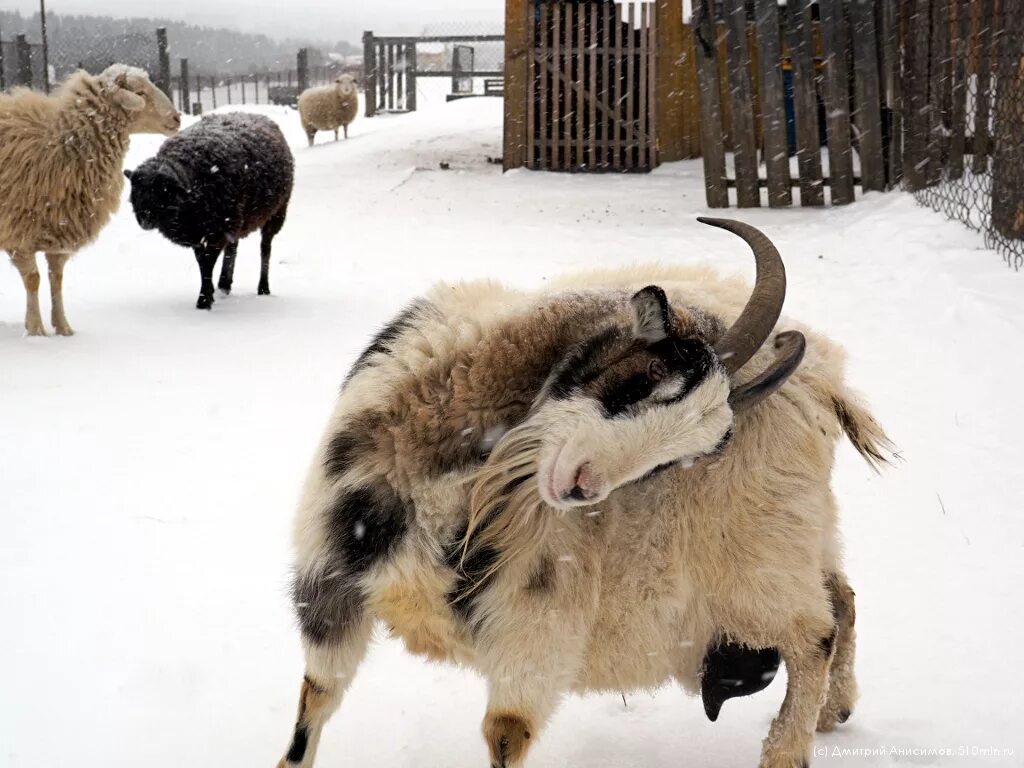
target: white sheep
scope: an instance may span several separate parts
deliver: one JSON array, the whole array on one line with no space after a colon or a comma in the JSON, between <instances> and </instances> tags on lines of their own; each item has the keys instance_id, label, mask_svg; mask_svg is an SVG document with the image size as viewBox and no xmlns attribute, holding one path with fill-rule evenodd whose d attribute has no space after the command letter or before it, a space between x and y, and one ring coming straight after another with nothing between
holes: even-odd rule
<instances>
[{"instance_id":1,"label":"white sheep","mask_svg":"<svg viewBox=\"0 0 1024 768\"><path fill-rule=\"evenodd\" d=\"M39 276L35 253L44 251L48 263L52 302L52 324L59 335L70 336L73 332L64 314L62 290L63 269L70 256L94 240L119 206L123 187L122 166L132 132L171 135L179 129L181 117L169 99L153 85L144 71L116 63L97 76L81 71L75 73L51 96L21 88L0 97L0 250L7 251L23 279L27 294L25 327L29 335L45 335L38 302Z\"/></svg>"},{"instance_id":2,"label":"white sheep","mask_svg":"<svg viewBox=\"0 0 1024 768\"><path fill-rule=\"evenodd\" d=\"M329 130L334 132L334 137L337 142L339 127L343 129L345 138L348 139L348 127L356 117L358 110L358 94L355 80L350 74L343 74L337 77L333 85L309 88L302 93L298 100L298 107L303 128L308 138L309 146L313 146L315 134L319 131Z\"/></svg>"}]
</instances>

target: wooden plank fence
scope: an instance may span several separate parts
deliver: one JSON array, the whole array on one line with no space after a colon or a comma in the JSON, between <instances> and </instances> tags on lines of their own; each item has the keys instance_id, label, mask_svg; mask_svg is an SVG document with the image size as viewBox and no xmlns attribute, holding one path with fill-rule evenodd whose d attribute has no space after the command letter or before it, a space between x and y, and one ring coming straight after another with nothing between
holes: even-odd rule
<instances>
[{"instance_id":1,"label":"wooden plank fence","mask_svg":"<svg viewBox=\"0 0 1024 768\"><path fill-rule=\"evenodd\" d=\"M886 100L894 95L884 88L894 82L898 70L885 36L888 32L886 0L818 0L820 21L814 21L812 0L791 0L781 8L776 0L696 0L694 31L700 99L702 143L707 203L711 207L727 207L730 203L729 188L735 188L735 203L742 208L762 205L762 189L767 189L767 203L774 208L793 204L792 187L798 187L801 206L819 206L825 203L824 189L827 185L831 204L846 204L854 200L856 185L865 190L882 190L896 183L882 125L883 93ZM724 24L717 24L712 7L721 5ZM822 147L827 147L827 173L823 170ZM790 155L796 156L796 179L791 171ZM862 173L856 174L855 153Z\"/></svg>"},{"instance_id":2,"label":"wooden plank fence","mask_svg":"<svg viewBox=\"0 0 1024 768\"><path fill-rule=\"evenodd\" d=\"M656 14L653 2L619 4L597 0L566 2L554 0L529 5L527 85L526 166L534 169L572 171L647 171L657 165Z\"/></svg>"}]
</instances>

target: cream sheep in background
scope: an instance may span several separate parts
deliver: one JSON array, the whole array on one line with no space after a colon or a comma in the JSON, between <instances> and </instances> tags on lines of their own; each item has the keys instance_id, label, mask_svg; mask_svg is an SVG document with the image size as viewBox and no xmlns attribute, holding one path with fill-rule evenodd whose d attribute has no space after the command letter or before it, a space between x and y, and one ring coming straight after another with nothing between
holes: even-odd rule
<instances>
[{"instance_id":1,"label":"cream sheep in background","mask_svg":"<svg viewBox=\"0 0 1024 768\"><path fill-rule=\"evenodd\" d=\"M313 146L315 134L319 131L333 131L337 142L339 128L343 129L345 138L348 139L348 125L352 123L358 113L358 94L355 80L350 74L341 74L335 81L333 85L310 88L304 91L298 99L298 106L303 127L309 142L309 146Z\"/></svg>"},{"instance_id":2,"label":"cream sheep in background","mask_svg":"<svg viewBox=\"0 0 1024 768\"><path fill-rule=\"evenodd\" d=\"M46 253L52 300L52 324L58 334L68 336L73 333L63 310L62 279L64 266L71 255L94 240L119 206L123 187L122 167L131 133L175 134L182 118L167 97L153 85L145 71L116 63L97 76L81 71L74 73L52 96L21 88L0 97L0 250L7 251L22 277L27 295L25 327L30 336L46 335L40 314L38 294L40 280L35 253Z\"/></svg>"}]
</instances>

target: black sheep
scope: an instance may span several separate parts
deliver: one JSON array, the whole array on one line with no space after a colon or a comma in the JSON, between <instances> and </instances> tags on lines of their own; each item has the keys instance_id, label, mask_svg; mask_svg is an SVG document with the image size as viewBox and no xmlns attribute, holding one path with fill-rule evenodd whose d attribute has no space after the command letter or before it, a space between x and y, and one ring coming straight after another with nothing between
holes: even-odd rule
<instances>
[{"instance_id":1,"label":"black sheep","mask_svg":"<svg viewBox=\"0 0 1024 768\"><path fill-rule=\"evenodd\" d=\"M262 232L261 249L262 265L258 294L269 295L269 263L272 241L283 225L293 185L294 163L292 154L277 124L263 116L241 112L219 115L211 115L166 141L156 155L125 175L131 182L131 202L139 225L146 230L157 228L171 242L194 249L202 278L201 291L196 307L209 310L214 302L213 271L221 252L226 249L218 286L224 293L230 293L238 241L259 228Z\"/></svg>"}]
</instances>

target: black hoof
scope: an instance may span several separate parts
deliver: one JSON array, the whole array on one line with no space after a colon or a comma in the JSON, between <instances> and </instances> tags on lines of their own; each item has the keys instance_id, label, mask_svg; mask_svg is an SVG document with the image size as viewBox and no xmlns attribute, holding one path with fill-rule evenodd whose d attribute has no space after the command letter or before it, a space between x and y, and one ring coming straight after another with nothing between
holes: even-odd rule
<instances>
[{"instance_id":1,"label":"black hoof","mask_svg":"<svg viewBox=\"0 0 1024 768\"><path fill-rule=\"evenodd\" d=\"M231 284L221 284L217 287L222 293L226 295L230 295L232 288Z\"/></svg>"},{"instance_id":2,"label":"black hoof","mask_svg":"<svg viewBox=\"0 0 1024 768\"><path fill-rule=\"evenodd\" d=\"M213 296L200 295L198 299L196 304L196 308L202 310L210 310L215 300L214 300Z\"/></svg>"},{"instance_id":3,"label":"black hoof","mask_svg":"<svg viewBox=\"0 0 1024 768\"><path fill-rule=\"evenodd\" d=\"M261 285L258 289L258 295L270 295L270 290L268 286Z\"/></svg>"}]
</instances>

